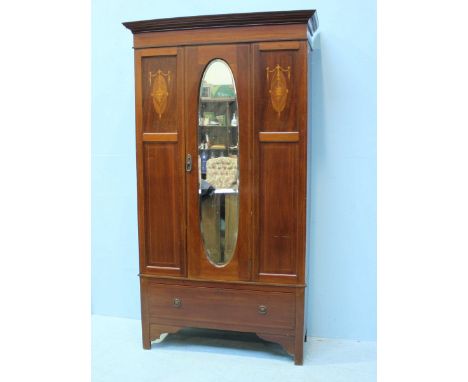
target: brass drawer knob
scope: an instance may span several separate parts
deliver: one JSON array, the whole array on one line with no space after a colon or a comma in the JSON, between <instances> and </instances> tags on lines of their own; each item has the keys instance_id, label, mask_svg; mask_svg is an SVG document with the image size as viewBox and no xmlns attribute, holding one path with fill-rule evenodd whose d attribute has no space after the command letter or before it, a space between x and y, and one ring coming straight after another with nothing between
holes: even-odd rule
<instances>
[{"instance_id":1,"label":"brass drawer knob","mask_svg":"<svg viewBox=\"0 0 468 382\"><path fill-rule=\"evenodd\" d=\"M267 306L263 305L259 305L258 309L258 313L264 315L268 314L267 313Z\"/></svg>"},{"instance_id":2,"label":"brass drawer knob","mask_svg":"<svg viewBox=\"0 0 468 382\"><path fill-rule=\"evenodd\" d=\"M173 307L178 308L180 308L182 304L182 302L180 298L174 298L173 301Z\"/></svg>"}]
</instances>

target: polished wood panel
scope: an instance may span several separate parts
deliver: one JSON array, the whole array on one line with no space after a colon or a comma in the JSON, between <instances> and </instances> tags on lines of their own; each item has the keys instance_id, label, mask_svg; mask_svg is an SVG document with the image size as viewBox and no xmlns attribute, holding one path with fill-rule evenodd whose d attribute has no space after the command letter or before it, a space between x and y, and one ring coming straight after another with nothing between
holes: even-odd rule
<instances>
[{"instance_id":1,"label":"polished wood panel","mask_svg":"<svg viewBox=\"0 0 468 382\"><path fill-rule=\"evenodd\" d=\"M159 47L157 48L149 48L140 50L135 52L136 57L140 58L143 57L147 57L168 56L175 56L179 53L181 52L178 47Z\"/></svg>"},{"instance_id":2,"label":"polished wood panel","mask_svg":"<svg viewBox=\"0 0 468 382\"><path fill-rule=\"evenodd\" d=\"M135 53L136 119L138 199L139 238L140 256L140 273L176 276L185 275L185 177L183 171L185 163L184 133L182 121L184 106L180 96L184 94L183 79L183 50L180 48L145 49ZM149 71L171 71L171 79L168 89L170 99L161 118L156 114L152 99L149 81Z\"/></svg>"},{"instance_id":3,"label":"polished wood panel","mask_svg":"<svg viewBox=\"0 0 468 382\"><path fill-rule=\"evenodd\" d=\"M142 101L143 117L144 132L173 132L177 127L177 106L178 101L177 80L177 56L168 56L148 56L142 57L142 89L143 97ZM160 115L155 109L152 95L153 89L152 84L149 77L160 71L165 75L161 79L166 82L167 90L167 97L164 111Z\"/></svg>"},{"instance_id":4,"label":"polished wood panel","mask_svg":"<svg viewBox=\"0 0 468 382\"><path fill-rule=\"evenodd\" d=\"M305 277L305 244L305 212L307 151L306 107L307 85L307 45L300 41L293 44L268 43L254 44L252 48L253 60L253 71L258 79L254 87L254 130L258 135L258 140L254 143L253 160L254 165L253 172L256 180L254 196L254 216L256 221L254 236L258 238L254 247L254 279L265 282L290 283L301 283ZM288 91L284 108L279 114L272 104L272 92L279 91L273 87L286 85ZM276 68L277 64L284 72L283 82L271 84L273 72L267 78L266 69Z\"/></svg>"},{"instance_id":5,"label":"polished wood panel","mask_svg":"<svg viewBox=\"0 0 468 382\"><path fill-rule=\"evenodd\" d=\"M198 172L198 160L193 160L193 167L191 172L187 174L187 209L188 217L187 228L190 233L187 237L188 261L189 278L220 280L249 280L251 276L251 252L252 233L250 228L252 224L252 188L250 153L252 149L253 132L250 126L250 101L249 97L250 69L250 56L249 46L243 43L237 45L186 47L186 88L187 100L186 126L187 130L186 149L187 154L191 154L194 159L198 157L198 109L200 82L207 65L214 59L222 59L228 64L233 74L238 97L239 143L239 173L240 177L239 198L240 203L238 237L236 248L231 260L227 265L220 267L213 266L206 255L200 228L200 205L198 189L199 185Z\"/></svg>"},{"instance_id":6,"label":"polished wood panel","mask_svg":"<svg viewBox=\"0 0 468 382\"><path fill-rule=\"evenodd\" d=\"M134 48L137 49L153 47L173 46L175 45L184 46L222 44L245 43L261 41L272 41L307 40L307 27L304 25L278 25L276 26L238 27L234 30L231 28L218 28L214 31L209 29L204 29L194 30L189 33L185 31L171 31L135 34L134 37Z\"/></svg>"},{"instance_id":7,"label":"polished wood panel","mask_svg":"<svg viewBox=\"0 0 468 382\"><path fill-rule=\"evenodd\" d=\"M257 128L261 131L278 132L297 131L300 125L305 123L302 113L306 112L305 101L302 97L307 84L304 80L306 77L305 62L304 58L307 52L307 48L305 42L297 42L294 44L281 47L276 43L266 44L254 44L254 72L257 79L255 90L255 120ZM277 85L274 81L274 71L278 66L280 73L284 80L284 84L285 100L285 105L279 114L272 101L272 96L277 93L277 88L273 89L271 88ZM270 45L271 50L267 49Z\"/></svg>"},{"instance_id":8,"label":"polished wood panel","mask_svg":"<svg viewBox=\"0 0 468 382\"><path fill-rule=\"evenodd\" d=\"M299 140L299 133L297 132L260 132L259 135L259 140L262 142L298 142Z\"/></svg>"},{"instance_id":9,"label":"polished wood panel","mask_svg":"<svg viewBox=\"0 0 468 382\"><path fill-rule=\"evenodd\" d=\"M299 165L298 150L297 144L281 143L271 143L260 146L260 194L262 195L259 212L260 221L259 240L259 276L271 274L297 275L297 248L298 232L296 212L298 208L298 196L296 191Z\"/></svg>"},{"instance_id":10,"label":"polished wood panel","mask_svg":"<svg viewBox=\"0 0 468 382\"><path fill-rule=\"evenodd\" d=\"M301 47L298 41L288 41L286 42L281 42L259 43L257 48L261 51L265 51L286 50L297 50Z\"/></svg>"},{"instance_id":11,"label":"polished wood panel","mask_svg":"<svg viewBox=\"0 0 468 382\"><path fill-rule=\"evenodd\" d=\"M216 288L159 284L153 282L148 284L148 313L151 320L168 320L179 323L177 326L184 326L196 322L208 328L220 323L234 327L244 326L250 329L277 332L282 331L292 334L295 327L295 293L271 292L266 293L261 291L221 288Z\"/></svg>"},{"instance_id":12,"label":"polished wood panel","mask_svg":"<svg viewBox=\"0 0 468 382\"><path fill-rule=\"evenodd\" d=\"M145 255L145 266L155 271L162 270L166 273L180 274L181 256L184 250L181 238L183 238L185 233L182 229L185 212L179 202L181 185L179 176L174 176L179 172L177 168L181 166L178 155L177 146L171 143L148 143L144 145L145 201L144 205L146 226Z\"/></svg>"},{"instance_id":13,"label":"polished wood panel","mask_svg":"<svg viewBox=\"0 0 468 382\"><path fill-rule=\"evenodd\" d=\"M143 136L143 141L146 142L177 142L178 140L178 133L174 132L176 133L144 133Z\"/></svg>"}]
</instances>

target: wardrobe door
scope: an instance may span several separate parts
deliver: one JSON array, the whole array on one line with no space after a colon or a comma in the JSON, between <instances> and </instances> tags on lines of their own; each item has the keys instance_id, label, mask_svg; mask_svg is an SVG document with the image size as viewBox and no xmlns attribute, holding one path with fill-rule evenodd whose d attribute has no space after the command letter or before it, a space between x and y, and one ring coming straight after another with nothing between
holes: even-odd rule
<instances>
[{"instance_id":1,"label":"wardrobe door","mask_svg":"<svg viewBox=\"0 0 468 382\"><path fill-rule=\"evenodd\" d=\"M184 94L183 79L183 48L155 48L135 51L136 91L136 124L138 195L139 241L140 253L140 273L147 274L181 276L185 275L185 180L184 161L185 155L183 121Z\"/></svg>"},{"instance_id":2,"label":"wardrobe door","mask_svg":"<svg viewBox=\"0 0 468 382\"><path fill-rule=\"evenodd\" d=\"M191 163L187 171L187 234L188 270L190 278L213 280L250 280L250 269L252 205L252 174L250 168L252 133L250 126L250 47L247 43L238 45L213 45L186 47L186 68L186 152Z\"/></svg>"},{"instance_id":3,"label":"wardrobe door","mask_svg":"<svg viewBox=\"0 0 468 382\"><path fill-rule=\"evenodd\" d=\"M304 283L306 170L307 156L306 149L307 93L307 73L306 69L307 47L304 41L293 42L254 43L253 51L255 87L254 94L254 124L255 138L253 163L256 182L255 215L256 242L255 253L254 278L259 281L285 283Z\"/></svg>"}]
</instances>

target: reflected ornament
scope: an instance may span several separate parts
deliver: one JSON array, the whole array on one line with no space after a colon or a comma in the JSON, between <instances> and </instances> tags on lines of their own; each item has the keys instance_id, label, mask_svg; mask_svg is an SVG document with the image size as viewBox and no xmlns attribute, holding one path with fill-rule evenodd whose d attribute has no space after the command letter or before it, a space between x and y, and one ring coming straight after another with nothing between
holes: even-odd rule
<instances>
[{"instance_id":1,"label":"reflected ornament","mask_svg":"<svg viewBox=\"0 0 468 382\"><path fill-rule=\"evenodd\" d=\"M290 80L290 66L287 67L287 69L283 69L280 65L276 65L275 69L266 68L266 72L267 80L269 83L269 92L273 108L278 114L279 118L282 111L283 111L286 105L287 97L289 90L288 90L286 78L284 73L287 73L288 77L288 80ZM271 77L271 82L270 79L270 74L272 74Z\"/></svg>"},{"instance_id":2,"label":"reflected ornament","mask_svg":"<svg viewBox=\"0 0 468 382\"><path fill-rule=\"evenodd\" d=\"M166 108L167 104L167 99L169 95L168 89L168 85L171 79L171 73L169 70L166 74L159 69L154 75L151 71L149 74L149 81L152 86L152 90L151 95L153 99L153 104L154 108L160 119Z\"/></svg>"}]
</instances>

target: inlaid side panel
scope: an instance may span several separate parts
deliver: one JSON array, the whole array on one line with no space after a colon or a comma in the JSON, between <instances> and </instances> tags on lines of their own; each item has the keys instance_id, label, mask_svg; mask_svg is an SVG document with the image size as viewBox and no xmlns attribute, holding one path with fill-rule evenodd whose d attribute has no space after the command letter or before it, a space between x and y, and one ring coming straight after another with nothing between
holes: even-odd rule
<instances>
[{"instance_id":1,"label":"inlaid side panel","mask_svg":"<svg viewBox=\"0 0 468 382\"><path fill-rule=\"evenodd\" d=\"M305 251L305 211L307 154L306 150L307 134L306 122L307 76L306 68L307 46L303 41L288 41L253 44L253 69L256 80L254 86L254 124L255 140L253 154L253 169L255 184L254 198L255 236L259 238L253 251L256 255L254 279L265 282L286 283L304 283Z\"/></svg>"},{"instance_id":2,"label":"inlaid side panel","mask_svg":"<svg viewBox=\"0 0 468 382\"><path fill-rule=\"evenodd\" d=\"M185 221L186 216L185 195L185 156L183 118L184 107L183 60L183 48L160 48L135 51L136 91L136 124L138 192L139 242L140 252L140 273L181 277L185 275Z\"/></svg>"},{"instance_id":3,"label":"inlaid side panel","mask_svg":"<svg viewBox=\"0 0 468 382\"><path fill-rule=\"evenodd\" d=\"M142 69L142 92L143 96L142 101L143 120L144 132L171 132L176 130L177 122L177 103L180 96L177 92L177 55L170 56L156 56L142 57L141 65Z\"/></svg>"},{"instance_id":4,"label":"inlaid side panel","mask_svg":"<svg viewBox=\"0 0 468 382\"><path fill-rule=\"evenodd\" d=\"M302 75L304 69L298 41L289 43L265 43L256 45L255 63L256 83L255 85L256 119L262 123L260 131L296 131L298 127L298 119L302 104L301 93L306 84Z\"/></svg>"},{"instance_id":5,"label":"inlaid side panel","mask_svg":"<svg viewBox=\"0 0 468 382\"><path fill-rule=\"evenodd\" d=\"M147 267L164 267L180 269L180 256L183 251L182 238L184 233L180 231L185 212L180 202L182 189L179 178L173 174L181 167L176 143L144 143L144 178L145 200L144 204L146 228L145 243L145 258Z\"/></svg>"},{"instance_id":6,"label":"inlaid side panel","mask_svg":"<svg viewBox=\"0 0 468 382\"><path fill-rule=\"evenodd\" d=\"M259 231L259 244L260 248L259 271L260 275L267 274L296 275L296 261L298 224L296 214L298 207L297 193L298 179L298 167L299 161L297 144L285 143L269 143L261 145L260 152L260 194L263 198L260 198L259 215L261 223Z\"/></svg>"}]
</instances>

